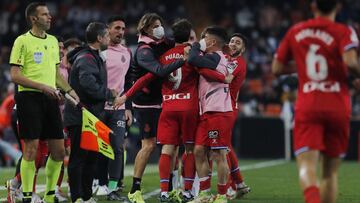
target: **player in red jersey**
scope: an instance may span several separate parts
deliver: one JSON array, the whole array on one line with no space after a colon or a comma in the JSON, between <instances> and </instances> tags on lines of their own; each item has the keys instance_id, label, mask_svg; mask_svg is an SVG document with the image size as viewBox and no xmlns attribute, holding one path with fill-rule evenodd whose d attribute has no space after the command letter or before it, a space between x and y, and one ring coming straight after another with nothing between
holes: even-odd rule
<instances>
[{"instance_id":1,"label":"player in red jersey","mask_svg":"<svg viewBox=\"0 0 360 203\"><path fill-rule=\"evenodd\" d=\"M231 62L227 65L228 70L234 77L232 81L229 86L233 109L233 114L232 123L233 127L238 116L238 105L237 100L239 93L241 87L244 82L246 74L246 62L242 56L246 49L247 40L241 33L236 33L231 36L229 44L230 50L230 54L227 59ZM235 152L233 148L231 143L229 143L230 149L227 155L230 172L230 177L231 183L229 188L227 192L227 196L231 199L236 197L240 197L250 192L250 189L244 182L238 166L238 160ZM232 192L236 189L237 193Z\"/></svg>"},{"instance_id":2,"label":"player in red jersey","mask_svg":"<svg viewBox=\"0 0 360 203\"><path fill-rule=\"evenodd\" d=\"M241 33L236 33L232 35L229 43L230 53L227 58L229 62L227 66L228 72L234 77L229 85L231 99L233 110L233 115L231 119L232 126L234 126L238 115L238 107L237 100L239 92L241 87L244 82L246 74L246 62L242 56L246 49L246 39ZM227 192L227 196L229 199L233 199L236 197L240 197L250 192L250 189L244 182L238 166L238 161L236 155L234 151L231 143L229 143L230 149L227 155L228 162L231 176L230 175L230 180L231 184ZM220 74L220 77L215 78L213 77L214 80L220 82L225 82L225 75ZM199 72L206 77L208 73L202 71L207 69L201 69Z\"/></svg>"},{"instance_id":3,"label":"player in red jersey","mask_svg":"<svg viewBox=\"0 0 360 203\"><path fill-rule=\"evenodd\" d=\"M183 194L183 200L186 202L192 199L191 189L193 180L195 175L195 165L193 152L194 136L197 128L199 107L198 102L198 80L199 76L194 67L186 64L169 75L167 79L162 82L162 97L163 95L162 110L159 121L157 142L162 145L162 150L159 162L160 183L161 191L160 202L167 202L172 198L168 191L170 173L174 167L174 161L177 154L177 147L181 144L185 144L184 176L185 182L185 191ZM191 24L186 20L181 20L172 25L176 46L162 55L160 59L161 64L168 64L179 58L186 58L184 51L188 45L184 43L189 40L191 28ZM129 97L152 80L156 78L153 74L149 73L137 81L132 88L121 97L115 100L115 106L120 105ZM211 77L219 77L221 74L215 71L203 70ZM223 80L229 81L228 77Z\"/></svg>"},{"instance_id":4,"label":"player in red jersey","mask_svg":"<svg viewBox=\"0 0 360 203\"><path fill-rule=\"evenodd\" d=\"M299 80L298 97L295 108L294 148L298 166L300 183L306 203L332 203L336 201L337 193L337 174L341 159L347 151L349 135L349 123L351 110L348 83L348 69L360 77L360 67L357 56L358 39L353 29L342 24L334 22L337 9L337 0L316 0L311 4L315 18L295 25L289 29L279 46L271 69L275 75L289 73L293 71L286 66L292 56L295 61ZM317 166L320 159L322 174L319 188L317 177Z\"/></svg>"}]
</instances>

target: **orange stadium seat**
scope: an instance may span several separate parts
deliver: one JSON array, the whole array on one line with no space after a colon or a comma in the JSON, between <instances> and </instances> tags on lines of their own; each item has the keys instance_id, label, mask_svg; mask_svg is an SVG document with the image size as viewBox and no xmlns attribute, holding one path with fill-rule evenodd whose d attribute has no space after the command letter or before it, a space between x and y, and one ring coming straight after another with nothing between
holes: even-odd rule
<instances>
[{"instance_id":1,"label":"orange stadium seat","mask_svg":"<svg viewBox=\"0 0 360 203\"><path fill-rule=\"evenodd\" d=\"M253 79L251 80L250 80L247 82L249 87L250 92L252 92L254 94L258 95L262 94L263 90L263 85L261 80L259 79Z\"/></svg>"},{"instance_id":2,"label":"orange stadium seat","mask_svg":"<svg viewBox=\"0 0 360 203\"><path fill-rule=\"evenodd\" d=\"M267 116L280 116L281 110L281 105L279 104L270 104L266 105L264 113Z\"/></svg>"}]
</instances>

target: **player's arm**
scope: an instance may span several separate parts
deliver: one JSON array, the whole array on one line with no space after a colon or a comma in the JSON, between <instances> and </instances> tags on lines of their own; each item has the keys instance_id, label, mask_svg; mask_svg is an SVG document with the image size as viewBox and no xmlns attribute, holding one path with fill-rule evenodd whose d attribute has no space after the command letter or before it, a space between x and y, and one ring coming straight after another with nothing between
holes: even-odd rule
<instances>
[{"instance_id":1,"label":"player's arm","mask_svg":"<svg viewBox=\"0 0 360 203\"><path fill-rule=\"evenodd\" d=\"M115 109L117 109L125 103L129 101L128 97L129 98L132 97L132 96L143 88L147 86L150 82L157 78L158 77L151 73L147 73L136 81L132 87L121 96L116 97L113 105Z\"/></svg>"},{"instance_id":2,"label":"player's arm","mask_svg":"<svg viewBox=\"0 0 360 203\"><path fill-rule=\"evenodd\" d=\"M60 71L59 65L57 65L56 72L56 86L58 87L66 93L67 93L71 96L77 101L79 102L80 100L77 94L76 93L68 83L63 77Z\"/></svg>"},{"instance_id":3,"label":"player's arm","mask_svg":"<svg viewBox=\"0 0 360 203\"><path fill-rule=\"evenodd\" d=\"M296 67L293 62L293 64L289 63L292 52L290 45L290 35L291 31L289 31L281 42L277 50L272 63L272 73L277 76L284 74L290 74L296 72Z\"/></svg>"},{"instance_id":4,"label":"player's arm","mask_svg":"<svg viewBox=\"0 0 360 203\"><path fill-rule=\"evenodd\" d=\"M147 73L136 81L132 87L124 94L127 98L132 97L132 96L143 88L147 86L150 82L157 78L154 74L150 73Z\"/></svg>"},{"instance_id":5,"label":"player's arm","mask_svg":"<svg viewBox=\"0 0 360 203\"><path fill-rule=\"evenodd\" d=\"M33 89L37 89L46 94L57 98L56 90L53 88L44 84L31 80L25 77L21 72L21 67L18 65L13 64L11 65L10 74L11 78L12 82L13 82L24 87L32 88Z\"/></svg>"},{"instance_id":6,"label":"player's arm","mask_svg":"<svg viewBox=\"0 0 360 203\"><path fill-rule=\"evenodd\" d=\"M358 78L360 78L360 64L358 59L358 55L356 49L351 49L345 52L344 52L342 57L345 64L348 66L351 73Z\"/></svg>"},{"instance_id":7,"label":"player's arm","mask_svg":"<svg viewBox=\"0 0 360 203\"><path fill-rule=\"evenodd\" d=\"M226 76L223 74L217 71L209 69L203 68L198 68L197 71L198 73L207 79L207 80L212 81L223 83L227 83L227 84L231 83L231 82L234 77L232 74L230 74Z\"/></svg>"},{"instance_id":8,"label":"player's arm","mask_svg":"<svg viewBox=\"0 0 360 203\"><path fill-rule=\"evenodd\" d=\"M194 42L191 49L190 48L188 59L188 63L193 66L207 68L215 70L217 67L221 59L221 57L216 53L201 55L200 56L201 51L200 49L200 45L198 42Z\"/></svg>"},{"instance_id":9,"label":"player's arm","mask_svg":"<svg viewBox=\"0 0 360 203\"><path fill-rule=\"evenodd\" d=\"M137 59L138 64L145 69L150 72L159 77L164 77L170 74L170 73L184 65L185 61L184 59L179 59L169 64L165 65L160 64L160 63L156 58L154 54L152 49L146 47L138 50Z\"/></svg>"}]
</instances>

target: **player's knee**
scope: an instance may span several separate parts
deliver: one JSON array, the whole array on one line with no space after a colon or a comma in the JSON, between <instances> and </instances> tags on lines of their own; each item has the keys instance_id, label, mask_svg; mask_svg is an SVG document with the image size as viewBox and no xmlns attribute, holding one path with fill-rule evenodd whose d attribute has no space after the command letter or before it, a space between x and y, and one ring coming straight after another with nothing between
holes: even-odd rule
<instances>
[{"instance_id":1,"label":"player's knee","mask_svg":"<svg viewBox=\"0 0 360 203\"><path fill-rule=\"evenodd\" d=\"M224 162L228 161L226 159L226 154L221 150L212 150L210 154L210 159L215 161L219 163L220 162Z\"/></svg>"},{"instance_id":2,"label":"player's knee","mask_svg":"<svg viewBox=\"0 0 360 203\"><path fill-rule=\"evenodd\" d=\"M58 150L56 151L51 154L51 158L55 161L63 161L65 156L65 150Z\"/></svg>"},{"instance_id":3,"label":"player's knee","mask_svg":"<svg viewBox=\"0 0 360 203\"><path fill-rule=\"evenodd\" d=\"M332 169L325 169L324 171L323 169L322 179L335 179L337 176L337 171Z\"/></svg>"},{"instance_id":4,"label":"player's knee","mask_svg":"<svg viewBox=\"0 0 360 203\"><path fill-rule=\"evenodd\" d=\"M204 148L202 147L195 147L194 150L194 152L193 152L195 156L195 157L199 159L200 158L204 158L206 156L206 152Z\"/></svg>"},{"instance_id":5,"label":"player's knee","mask_svg":"<svg viewBox=\"0 0 360 203\"><path fill-rule=\"evenodd\" d=\"M154 143L148 142L147 144L143 146L144 151L151 153L151 152L155 150L156 146L156 143Z\"/></svg>"},{"instance_id":6,"label":"player's knee","mask_svg":"<svg viewBox=\"0 0 360 203\"><path fill-rule=\"evenodd\" d=\"M210 154L210 159L216 161L216 162L221 161L221 154L217 151L212 151Z\"/></svg>"},{"instance_id":7,"label":"player's knee","mask_svg":"<svg viewBox=\"0 0 360 203\"><path fill-rule=\"evenodd\" d=\"M36 147L27 147L29 148L25 148L23 155L23 158L28 161L34 161L36 159L37 149Z\"/></svg>"}]
</instances>

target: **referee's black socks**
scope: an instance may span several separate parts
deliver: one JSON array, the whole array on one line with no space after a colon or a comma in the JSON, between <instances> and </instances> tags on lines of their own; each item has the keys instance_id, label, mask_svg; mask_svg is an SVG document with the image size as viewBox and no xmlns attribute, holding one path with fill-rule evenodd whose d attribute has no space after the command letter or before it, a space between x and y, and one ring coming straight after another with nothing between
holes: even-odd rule
<instances>
[{"instance_id":1,"label":"referee's black socks","mask_svg":"<svg viewBox=\"0 0 360 203\"><path fill-rule=\"evenodd\" d=\"M141 178L139 178L133 177L133 183L130 193L132 194L138 190L142 189L140 188L141 182Z\"/></svg>"},{"instance_id":2,"label":"referee's black socks","mask_svg":"<svg viewBox=\"0 0 360 203\"><path fill-rule=\"evenodd\" d=\"M23 192L23 196L22 201L24 203L31 203L32 197L32 192Z\"/></svg>"}]
</instances>

